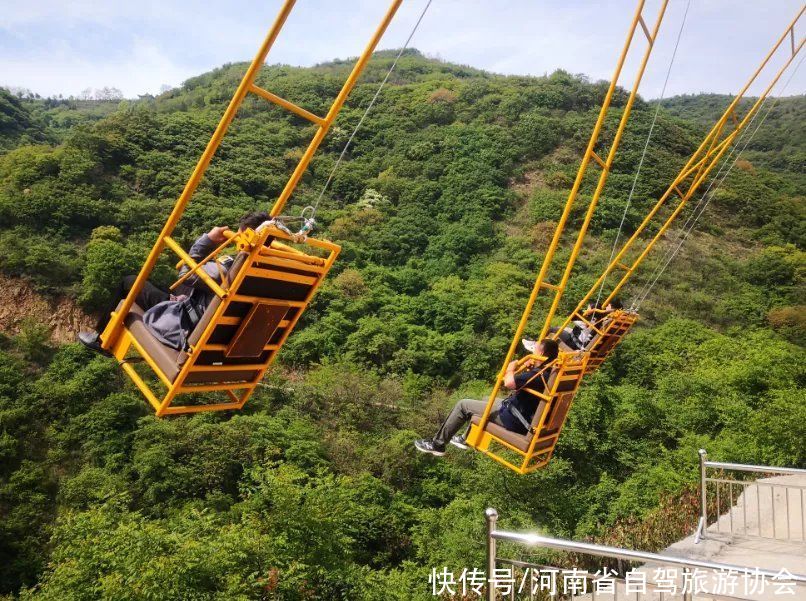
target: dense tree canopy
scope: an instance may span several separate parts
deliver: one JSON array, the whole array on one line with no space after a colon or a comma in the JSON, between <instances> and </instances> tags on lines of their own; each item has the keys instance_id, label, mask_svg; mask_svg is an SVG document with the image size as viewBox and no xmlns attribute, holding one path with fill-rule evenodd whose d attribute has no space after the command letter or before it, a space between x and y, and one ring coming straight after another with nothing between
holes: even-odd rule
<instances>
[{"instance_id":1,"label":"dense tree canopy","mask_svg":"<svg viewBox=\"0 0 806 601\"><path fill-rule=\"evenodd\" d=\"M487 395L572 180L605 87L563 72L537 78L499 76L406 52L319 207L320 235L339 242L345 250L272 372L242 413L157 420L110 360L91 356L77 345L51 346L45 329L30 322L21 334L0 339L0 592L31 599L98 599L430 598L427 579L431 566L482 567L482 510L498 506L508 527L537 527L559 535L658 549L694 523L648 535L641 524L662 522L695 481L698 447L726 460L805 466L804 241L803 97L782 99L716 195L701 226L644 303L640 325L581 391L551 466L521 479L485 459L452 451L444 462L414 454L411 439L430 433L457 398ZM45 294L69 294L89 312L104 306L117 279L138 268L245 68L235 63L191 79L177 89L137 101L61 101L0 95L0 271L27 278ZM308 123L252 98L245 104L180 225L181 241L273 201L313 132ZM728 99L720 96L689 96L665 100L624 228L629 233L675 174ZM569 308L607 261L655 106L639 100L563 308ZM294 197L289 214L316 199L344 143L393 58L384 51L375 57ZM273 65L263 70L260 85L321 114L351 66L347 60L304 69ZM619 90L604 135L611 139L626 96ZM154 278L168 280L173 268L166 256ZM657 252L639 283L661 259Z\"/></svg>"}]
</instances>

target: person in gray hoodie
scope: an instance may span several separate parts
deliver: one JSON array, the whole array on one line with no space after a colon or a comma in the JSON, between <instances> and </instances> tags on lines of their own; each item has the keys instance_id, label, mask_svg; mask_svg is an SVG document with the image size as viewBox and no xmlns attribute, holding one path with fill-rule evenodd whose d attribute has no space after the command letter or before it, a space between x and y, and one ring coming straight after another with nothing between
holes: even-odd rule
<instances>
[{"instance_id":1,"label":"person in gray hoodie","mask_svg":"<svg viewBox=\"0 0 806 601\"><path fill-rule=\"evenodd\" d=\"M143 320L154 336L164 344L178 350L185 350L187 338L200 319L215 294L198 276L194 275L187 279L172 293L147 280L134 301L144 310ZM78 341L91 350L110 356L101 346L100 336L110 321L111 315L121 300L125 299L132 288L137 276L130 275L123 278L113 295L113 300L108 310L101 314L94 331L78 333ZM193 260L198 262L204 259L226 240L227 226L217 226L199 237L191 247L188 253ZM249 212L239 220L239 232L249 228L254 229L272 218L266 211ZM229 256L218 259L222 268L213 261L208 261L202 268L216 283L221 283L221 276L230 266L233 259ZM188 270L188 266L183 266L180 275Z\"/></svg>"}]
</instances>

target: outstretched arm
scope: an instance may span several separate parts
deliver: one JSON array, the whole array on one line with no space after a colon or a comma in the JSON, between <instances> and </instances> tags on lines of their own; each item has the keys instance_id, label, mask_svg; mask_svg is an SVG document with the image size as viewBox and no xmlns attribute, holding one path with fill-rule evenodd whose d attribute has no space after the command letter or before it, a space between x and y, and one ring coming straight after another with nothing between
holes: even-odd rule
<instances>
[{"instance_id":1,"label":"outstretched arm","mask_svg":"<svg viewBox=\"0 0 806 601\"><path fill-rule=\"evenodd\" d=\"M227 226L216 226L207 233L201 235L194 243L191 247L188 253L194 261L199 262L207 257L219 246L227 239L223 232L228 231ZM198 281L199 277L195 274L188 279L186 283L191 286L195 286ZM188 265L183 265L179 273L183 276L189 269Z\"/></svg>"},{"instance_id":2,"label":"outstretched arm","mask_svg":"<svg viewBox=\"0 0 806 601\"><path fill-rule=\"evenodd\" d=\"M513 390L516 388L515 375L515 371L517 367L517 361L511 361L508 365L507 369L505 373L504 382L504 386L508 389Z\"/></svg>"}]
</instances>

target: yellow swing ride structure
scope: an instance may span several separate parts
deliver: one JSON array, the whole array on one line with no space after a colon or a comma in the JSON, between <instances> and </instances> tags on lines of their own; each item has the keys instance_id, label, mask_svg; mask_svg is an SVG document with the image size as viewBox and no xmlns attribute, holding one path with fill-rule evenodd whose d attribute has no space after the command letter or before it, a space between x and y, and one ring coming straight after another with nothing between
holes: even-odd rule
<instances>
[{"instance_id":1,"label":"yellow swing ride structure","mask_svg":"<svg viewBox=\"0 0 806 601\"><path fill-rule=\"evenodd\" d=\"M393 0L323 118L256 85L256 78L297 0L286 0L232 98L148 256L128 296L119 304L100 340L160 416L242 408L264 376L339 254L339 245L308 235L293 235L281 224L282 211L403 1ZM720 163L749 128L779 80L801 50L805 39L796 37L795 28L805 9L801 9L634 232L618 248L618 236L606 268L559 327L552 328L591 222L610 173L670 0L662 0L653 20L647 21L644 14L646 0L639 0L579 168L483 414L473 418L467 440L469 446L522 475L544 467L551 458L583 377L595 371L638 320L638 306L616 310L597 320L583 310L597 293L601 297L609 275L621 274L599 306L607 306L622 289ZM232 235L206 258L194 260L171 236L243 101L251 93L317 126L313 137L269 213L275 221ZM528 434L513 433L489 421L491 410L500 393L507 365L512 361L542 293L549 299L539 336L555 338L572 322L582 322L594 333L586 347L577 351L563 346L557 359L541 368L545 385L542 390L523 388L539 400ZM174 287L196 275L215 295L189 337L186 351L176 351L160 343L142 322L143 310L134 301L165 250L174 252L184 270ZM606 153L602 140L606 119L629 55L642 46L633 82ZM585 198L584 215L564 264L557 259L572 212ZM744 96L782 51L786 57L757 98ZM133 367L133 352L149 367L162 389L157 393ZM224 393L222 402L173 404L180 397L192 397L199 393ZM589 198L579 194L589 168L597 170L595 187ZM219 264L223 278L219 284L202 269L209 261ZM226 270L219 263L220 256L235 249L235 258ZM525 370L528 362L543 358L530 354L518 359L519 370ZM406 43L411 39L432 1L428 1ZM395 61L375 94L376 99L395 66ZM660 224L650 237L646 233L659 220ZM644 154L653 131L650 127ZM559 273L559 280L547 281Z\"/></svg>"},{"instance_id":2,"label":"yellow swing ride structure","mask_svg":"<svg viewBox=\"0 0 806 601\"><path fill-rule=\"evenodd\" d=\"M388 9L325 116L320 117L256 85L256 78L297 0L286 0L259 50L246 72L148 256L127 298L120 303L101 337L102 347L113 354L124 370L160 416L205 411L242 409L290 334L338 255L341 247L330 242L307 236L302 239L275 225L238 232L202 261L194 261L171 236L247 94L253 94L279 106L316 125L315 133L270 212L271 217L279 217L314 155L325 137L402 2L395 0ZM134 300L153 270L162 252L167 249L173 251L187 270L172 288L196 274L215 296L188 338L188 351L175 351L159 342L143 323L143 311ZM209 261L214 261L232 246L239 251L220 285L201 268ZM165 389L164 393L156 394L126 357L134 350L149 366ZM228 397L224 402L206 404L172 404L178 396L220 391Z\"/></svg>"},{"instance_id":3,"label":"yellow swing ride structure","mask_svg":"<svg viewBox=\"0 0 806 601\"><path fill-rule=\"evenodd\" d=\"M609 173L668 3L663 1L651 32L642 16L644 2L639 4L598 118L555 232L483 415L473 418L467 441L470 446L520 474L530 473L544 466L550 461L582 378L596 370L639 318L636 310L615 310L599 321L587 319L582 310L604 286L609 275L616 271L623 273L599 306L606 307L631 278L649 253L658 243L739 137L753 122L775 86L801 50L805 38L796 42L795 28L805 9L801 9L749 79L633 233L613 255L602 273L558 328L551 327ZM489 421L491 411L503 383L505 371L529 322L537 297L544 290L549 292L552 301L545 315L540 337L559 338L559 332L573 321L582 321L594 334L584 349L575 351L563 347L556 361L542 368L548 375L543 392L524 387L539 400L528 434L522 435L505 429ZM639 26L646 39L646 48L607 156L603 160L596 150L602 126L624 63ZM558 284L547 282L560 241L587 169L592 163L600 169L596 187L588 202L585 214ZM770 76L768 84L740 118L741 104L747 92L769 65L773 57L783 49L786 53L783 65ZM633 260L628 259L631 250L640 245L642 236L665 206L677 203ZM527 361L541 358L529 355L519 360L519 370L524 371Z\"/></svg>"}]
</instances>

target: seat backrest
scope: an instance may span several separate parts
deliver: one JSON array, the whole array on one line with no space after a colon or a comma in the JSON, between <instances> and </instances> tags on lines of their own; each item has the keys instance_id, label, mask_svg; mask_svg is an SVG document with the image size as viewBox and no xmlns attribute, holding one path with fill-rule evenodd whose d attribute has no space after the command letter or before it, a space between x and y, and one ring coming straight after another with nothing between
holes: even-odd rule
<instances>
[{"instance_id":1,"label":"seat backrest","mask_svg":"<svg viewBox=\"0 0 806 601\"><path fill-rule=\"evenodd\" d=\"M600 329L601 333L599 333L590 341L585 350L590 351L590 358L587 368L587 373L590 373L596 369L612 351L637 320L637 314L632 312L617 310L612 313L608 319L604 320Z\"/></svg>"},{"instance_id":2,"label":"seat backrest","mask_svg":"<svg viewBox=\"0 0 806 601\"><path fill-rule=\"evenodd\" d=\"M205 329L215 314L223 299L217 296L213 296L204 313L201 319L188 338L188 342L190 346L195 346L198 342ZM244 252L239 252L227 272L227 278L229 282L232 282L248 259L248 253Z\"/></svg>"},{"instance_id":3,"label":"seat backrest","mask_svg":"<svg viewBox=\"0 0 806 601\"><path fill-rule=\"evenodd\" d=\"M583 350L587 351L591 351L597 347L601 342L603 337L606 333L612 322L612 318L605 318L595 325L596 329L593 331L593 335Z\"/></svg>"},{"instance_id":4,"label":"seat backrest","mask_svg":"<svg viewBox=\"0 0 806 601\"><path fill-rule=\"evenodd\" d=\"M532 432L538 426L540 422L548 404L547 399L540 398L537 408L534 413L531 422ZM555 384L558 372L556 367L551 369L545 384L544 395L549 396L553 387Z\"/></svg>"},{"instance_id":5,"label":"seat backrest","mask_svg":"<svg viewBox=\"0 0 806 601\"><path fill-rule=\"evenodd\" d=\"M536 434L541 438L549 436L559 435L572 404L585 368L586 360L584 353L570 353L561 355L558 367L553 370L547 390L552 399L549 405L547 414L540 429Z\"/></svg>"},{"instance_id":6,"label":"seat backrest","mask_svg":"<svg viewBox=\"0 0 806 601\"><path fill-rule=\"evenodd\" d=\"M268 241L258 255L240 251L227 273L230 284L227 298L214 297L189 337L192 352L188 360L194 363L185 380L187 384L253 381L273 359L297 321L314 291L329 270L330 263L319 257L273 248Z\"/></svg>"}]
</instances>

